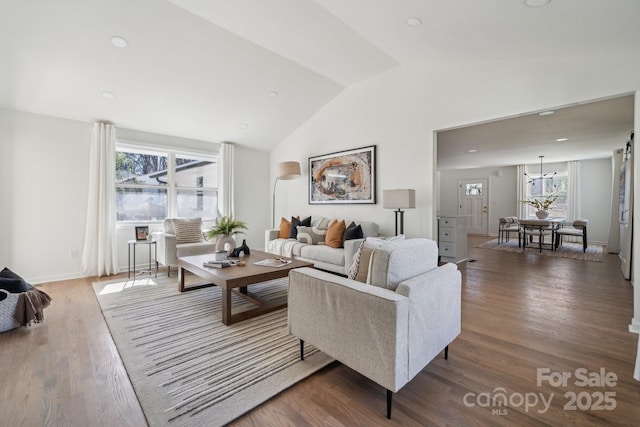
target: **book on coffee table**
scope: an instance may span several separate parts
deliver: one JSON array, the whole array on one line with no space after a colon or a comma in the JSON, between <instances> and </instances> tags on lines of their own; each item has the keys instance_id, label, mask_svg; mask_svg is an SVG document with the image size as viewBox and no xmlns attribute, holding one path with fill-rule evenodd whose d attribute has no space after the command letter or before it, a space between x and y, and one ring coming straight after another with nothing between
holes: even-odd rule
<instances>
[{"instance_id":1,"label":"book on coffee table","mask_svg":"<svg viewBox=\"0 0 640 427\"><path fill-rule=\"evenodd\" d=\"M209 261L204 261L203 264L204 267L219 268L223 268L233 266L237 265L236 264L236 262L227 260L221 261L217 261L211 260Z\"/></svg>"},{"instance_id":2,"label":"book on coffee table","mask_svg":"<svg viewBox=\"0 0 640 427\"><path fill-rule=\"evenodd\" d=\"M268 259L262 260L254 263L254 265L257 265L273 267L281 267L289 264L293 261L287 259L281 258L270 258Z\"/></svg>"}]
</instances>

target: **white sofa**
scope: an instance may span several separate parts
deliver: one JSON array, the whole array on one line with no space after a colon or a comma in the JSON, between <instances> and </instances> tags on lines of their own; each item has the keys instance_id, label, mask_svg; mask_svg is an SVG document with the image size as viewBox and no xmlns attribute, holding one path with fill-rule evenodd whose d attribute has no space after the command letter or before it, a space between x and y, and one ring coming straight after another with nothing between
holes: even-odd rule
<instances>
[{"instance_id":1,"label":"white sofa","mask_svg":"<svg viewBox=\"0 0 640 427\"><path fill-rule=\"evenodd\" d=\"M407 239L409 240L384 242L370 252L369 267L361 259L359 268L367 268L366 283L309 268L291 270L289 277L288 308L289 332L301 340L301 358L304 353L304 342L309 342L317 348L387 389L387 418L391 416L392 393L399 390L414 377L437 355L444 350L446 359L448 355L448 346L461 332L461 275L455 264L450 263L437 267L438 249L435 242L427 239Z\"/></svg>"},{"instance_id":2,"label":"white sofa","mask_svg":"<svg viewBox=\"0 0 640 427\"><path fill-rule=\"evenodd\" d=\"M205 240L202 229L202 222L199 217L191 220L196 225L193 225L193 231L188 238L181 238L176 235L176 229L174 225L173 219L165 219L163 223L164 231L160 232L152 232L153 238L157 243L157 257L156 261L167 267L168 276L170 276L171 266L177 265L177 257L208 254L215 252L216 240ZM200 232L196 237L195 231ZM178 243L179 240L185 243Z\"/></svg>"},{"instance_id":3,"label":"white sofa","mask_svg":"<svg viewBox=\"0 0 640 427\"><path fill-rule=\"evenodd\" d=\"M279 229L269 229L265 231L265 252L273 253L280 256L284 256L302 260L313 263L316 268L340 274L347 275L353 258L365 237L377 237L379 228L375 222L363 222L353 221L361 226L363 233L363 238L358 239L346 240L343 248L335 248L322 244L315 244L303 243L291 238L286 239L278 237ZM316 225L324 218L320 218L312 220L312 226ZM352 221L344 220L347 225Z\"/></svg>"}]
</instances>

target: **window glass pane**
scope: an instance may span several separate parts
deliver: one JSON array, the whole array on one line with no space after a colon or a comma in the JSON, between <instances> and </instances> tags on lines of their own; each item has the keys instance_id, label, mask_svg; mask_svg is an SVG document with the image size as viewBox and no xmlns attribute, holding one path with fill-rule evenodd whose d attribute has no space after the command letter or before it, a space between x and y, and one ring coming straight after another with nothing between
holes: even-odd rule
<instances>
[{"instance_id":1,"label":"window glass pane","mask_svg":"<svg viewBox=\"0 0 640 427\"><path fill-rule=\"evenodd\" d=\"M162 153L156 153L148 151L123 150L119 149L116 152L116 184L123 184L160 185L167 185L167 157Z\"/></svg>"},{"instance_id":2,"label":"window glass pane","mask_svg":"<svg viewBox=\"0 0 640 427\"><path fill-rule=\"evenodd\" d=\"M179 189L177 192L177 216L180 217L192 218L196 217L207 218L216 218L217 210L217 190L203 190Z\"/></svg>"},{"instance_id":3,"label":"window glass pane","mask_svg":"<svg viewBox=\"0 0 640 427\"><path fill-rule=\"evenodd\" d=\"M117 221L138 221L161 220L167 218L167 190L163 188L116 188L116 205Z\"/></svg>"},{"instance_id":4,"label":"window glass pane","mask_svg":"<svg viewBox=\"0 0 640 427\"><path fill-rule=\"evenodd\" d=\"M198 158L189 156L177 155L176 161L175 183L177 187L186 187L195 188L193 187L217 188L217 163L208 159Z\"/></svg>"},{"instance_id":5,"label":"window glass pane","mask_svg":"<svg viewBox=\"0 0 640 427\"><path fill-rule=\"evenodd\" d=\"M530 180L527 187L528 191L527 199L543 199L547 197L555 195L557 197L548 210L551 217L567 217L567 200L568 178L565 171L551 176L541 177L539 174L535 175L530 175ZM528 216L535 217L536 208L528 204L527 209Z\"/></svg>"},{"instance_id":6,"label":"window glass pane","mask_svg":"<svg viewBox=\"0 0 640 427\"><path fill-rule=\"evenodd\" d=\"M473 183L471 184L466 184L466 195L482 195L483 188L483 184L481 183Z\"/></svg>"}]
</instances>

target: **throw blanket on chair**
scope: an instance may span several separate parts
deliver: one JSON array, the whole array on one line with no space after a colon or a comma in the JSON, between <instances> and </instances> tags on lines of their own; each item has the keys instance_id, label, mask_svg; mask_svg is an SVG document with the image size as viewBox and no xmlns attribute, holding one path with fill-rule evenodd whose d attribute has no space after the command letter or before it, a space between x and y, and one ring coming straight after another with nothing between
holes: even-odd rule
<instances>
[{"instance_id":1,"label":"throw blanket on chair","mask_svg":"<svg viewBox=\"0 0 640 427\"><path fill-rule=\"evenodd\" d=\"M48 307L51 301L50 295L33 287L29 291L20 293L14 316L17 322L22 326L29 326L33 323L42 323L44 319L44 308Z\"/></svg>"}]
</instances>

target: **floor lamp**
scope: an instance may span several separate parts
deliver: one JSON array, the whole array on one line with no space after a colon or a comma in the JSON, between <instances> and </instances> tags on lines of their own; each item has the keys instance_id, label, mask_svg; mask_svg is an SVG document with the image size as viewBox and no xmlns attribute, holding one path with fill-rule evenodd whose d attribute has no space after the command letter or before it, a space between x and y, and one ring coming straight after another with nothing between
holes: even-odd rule
<instances>
[{"instance_id":1,"label":"floor lamp","mask_svg":"<svg viewBox=\"0 0 640 427\"><path fill-rule=\"evenodd\" d=\"M276 170L276 178L274 184L272 206L272 227L275 227L275 213L276 191L276 187L279 180L288 180L295 179L301 176L300 162L290 161L278 163Z\"/></svg>"},{"instance_id":2,"label":"floor lamp","mask_svg":"<svg viewBox=\"0 0 640 427\"><path fill-rule=\"evenodd\" d=\"M404 234L404 211L401 209L415 208L415 189L398 189L396 190L383 190L383 208L388 209L397 209L395 212L395 235Z\"/></svg>"}]
</instances>

